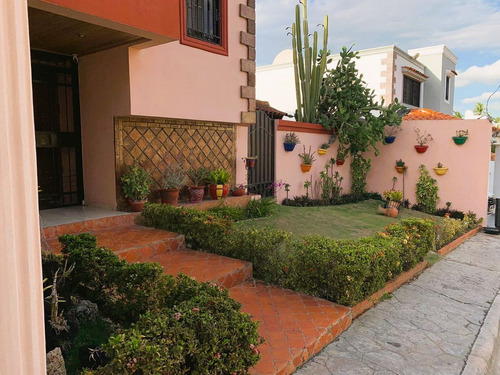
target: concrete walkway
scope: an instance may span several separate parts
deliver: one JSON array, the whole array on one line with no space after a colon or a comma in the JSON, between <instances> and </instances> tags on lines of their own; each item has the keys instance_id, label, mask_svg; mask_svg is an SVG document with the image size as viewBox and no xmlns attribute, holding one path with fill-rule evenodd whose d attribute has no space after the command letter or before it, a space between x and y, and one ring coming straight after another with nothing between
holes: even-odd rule
<instances>
[{"instance_id":1,"label":"concrete walkway","mask_svg":"<svg viewBox=\"0 0 500 375\"><path fill-rule=\"evenodd\" d=\"M416 280L403 286L394 293L392 298L379 304L361 316L335 341L295 373L297 375L347 375L351 374L362 375L418 375L460 375L488 311L500 288L500 236L491 236L481 233L460 246L455 251L426 271Z\"/></svg>"}]
</instances>

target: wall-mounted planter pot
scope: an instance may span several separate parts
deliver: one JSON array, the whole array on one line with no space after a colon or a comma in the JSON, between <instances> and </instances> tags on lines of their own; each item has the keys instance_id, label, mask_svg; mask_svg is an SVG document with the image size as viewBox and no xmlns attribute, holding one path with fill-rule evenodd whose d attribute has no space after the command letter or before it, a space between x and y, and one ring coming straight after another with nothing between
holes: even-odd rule
<instances>
[{"instance_id":1,"label":"wall-mounted planter pot","mask_svg":"<svg viewBox=\"0 0 500 375\"><path fill-rule=\"evenodd\" d=\"M455 137L452 137L456 145L463 145L466 141L469 138L466 136L461 137L457 136L453 136Z\"/></svg>"},{"instance_id":2,"label":"wall-mounted planter pot","mask_svg":"<svg viewBox=\"0 0 500 375\"><path fill-rule=\"evenodd\" d=\"M246 168L251 169L253 169L254 168L256 163L256 159L248 158L247 157L245 161L246 163Z\"/></svg>"},{"instance_id":3,"label":"wall-mounted planter pot","mask_svg":"<svg viewBox=\"0 0 500 375\"><path fill-rule=\"evenodd\" d=\"M396 166L395 169L396 169L398 173L402 174L406 171L408 167L405 166L403 167Z\"/></svg>"},{"instance_id":4,"label":"wall-mounted planter pot","mask_svg":"<svg viewBox=\"0 0 500 375\"><path fill-rule=\"evenodd\" d=\"M293 151L296 145L295 143L283 143L284 147L284 150L288 152Z\"/></svg>"},{"instance_id":5,"label":"wall-mounted planter pot","mask_svg":"<svg viewBox=\"0 0 500 375\"><path fill-rule=\"evenodd\" d=\"M427 145L416 145L414 146L417 152L420 153L425 153L427 150L429 146Z\"/></svg>"},{"instance_id":6,"label":"wall-mounted planter pot","mask_svg":"<svg viewBox=\"0 0 500 375\"><path fill-rule=\"evenodd\" d=\"M434 170L437 175L445 175L447 173L448 169L449 168L441 167L443 168L434 167Z\"/></svg>"},{"instance_id":7,"label":"wall-mounted planter pot","mask_svg":"<svg viewBox=\"0 0 500 375\"><path fill-rule=\"evenodd\" d=\"M396 138L396 136L388 136L384 138L386 144L390 144L394 143L394 142Z\"/></svg>"},{"instance_id":8,"label":"wall-mounted planter pot","mask_svg":"<svg viewBox=\"0 0 500 375\"><path fill-rule=\"evenodd\" d=\"M327 149L325 149L319 148L318 151L318 155L325 155L327 153Z\"/></svg>"},{"instance_id":9,"label":"wall-mounted planter pot","mask_svg":"<svg viewBox=\"0 0 500 375\"><path fill-rule=\"evenodd\" d=\"M312 166L313 165L301 164L301 168L302 172L304 172L305 173L310 171Z\"/></svg>"},{"instance_id":10,"label":"wall-mounted planter pot","mask_svg":"<svg viewBox=\"0 0 500 375\"><path fill-rule=\"evenodd\" d=\"M340 166L344 164L345 162L345 160L339 159L336 160L336 165Z\"/></svg>"}]
</instances>

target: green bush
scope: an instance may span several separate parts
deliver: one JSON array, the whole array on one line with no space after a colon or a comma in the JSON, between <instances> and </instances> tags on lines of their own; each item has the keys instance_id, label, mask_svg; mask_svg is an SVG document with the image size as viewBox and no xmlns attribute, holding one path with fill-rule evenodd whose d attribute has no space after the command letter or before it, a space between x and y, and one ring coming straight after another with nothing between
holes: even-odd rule
<instances>
[{"instance_id":1,"label":"green bush","mask_svg":"<svg viewBox=\"0 0 500 375\"><path fill-rule=\"evenodd\" d=\"M300 241L293 241L291 233L271 229L257 230L243 230L234 227L229 220L200 211L163 205L150 205L142 212L147 224L160 229L175 231L184 234L190 247L201 250L252 262L255 277L268 282L330 300L337 303L352 305L362 300L382 287L384 283L401 272L410 268L423 259L428 252L434 249L434 223L429 220L404 220L400 223L389 226L384 233L372 237L355 240L342 240L338 241L317 236L309 236Z\"/></svg>"},{"instance_id":2,"label":"green bush","mask_svg":"<svg viewBox=\"0 0 500 375\"><path fill-rule=\"evenodd\" d=\"M439 189L437 185L437 180L431 177L428 171L424 165L420 165L419 169L420 173L419 179L416 185L416 197L418 206L422 208L422 211L429 213L432 213L436 211L436 206L439 199L438 194Z\"/></svg>"},{"instance_id":3,"label":"green bush","mask_svg":"<svg viewBox=\"0 0 500 375\"><path fill-rule=\"evenodd\" d=\"M229 298L227 291L221 291L214 285L202 284L201 289L196 287L194 280L193 285L197 292L195 296L159 313L147 313L129 328L110 338L103 351L112 359L109 364L94 372L96 375L129 374L225 374L236 373L247 374L248 368L255 365L261 357L255 347L262 342L257 332L257 323L252 322L249 315L239 313L240 304ZM207 287L213 291L207 291Z\"/></svg>"},{"instance_id":4,"label":"green bush","mask_svg":"<svg viewBox=\"0 0 500 375\"><path fill-rule=\"evenodd\" d=\"M253 199L248 202L245 207L239 207L227 206L219 205L213 208L208 209L207 212L217 215L223 218L229 219L233 221L239 221L247 219L265 217L271 215L276 205L275 199L270 197L266 198L258 199Z\"/></svg>"}]
</instances>

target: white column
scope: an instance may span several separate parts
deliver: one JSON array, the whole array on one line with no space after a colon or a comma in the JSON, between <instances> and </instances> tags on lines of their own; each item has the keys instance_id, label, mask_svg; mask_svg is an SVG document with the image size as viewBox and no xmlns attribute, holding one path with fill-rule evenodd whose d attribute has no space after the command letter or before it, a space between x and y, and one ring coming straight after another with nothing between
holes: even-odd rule
<instances>
[{"instance_id":1,"label":"white column","mask_svg":"<svg viewBox=\"0 0 500 375\"><path fill-rule=\"evenodd\" d=\"M45 346L43 316L43 305L37 187L36 155L34 130L27 6L27 0L0 0L0 7L0 375L45 375Z\"/></svg>"}]
</instances>

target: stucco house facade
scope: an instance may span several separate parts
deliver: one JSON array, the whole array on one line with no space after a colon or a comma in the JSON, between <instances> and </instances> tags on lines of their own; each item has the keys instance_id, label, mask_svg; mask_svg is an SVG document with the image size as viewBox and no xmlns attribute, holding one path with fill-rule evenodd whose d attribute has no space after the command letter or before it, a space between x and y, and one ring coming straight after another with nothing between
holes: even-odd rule
<instances>
[{"instance_id":1,"label":"stucco house facade","mask_svg":"<svg viewBox=\"0 0 500 375\"><path fill-rule=\"evenodd\" d=\"M0 126L4 135L0 137L1 207L0 251L4 258L0 270L0 374L43 374L45 365L42 281L40 259L39 209L83 204L117 210L120 205L119 177L124 167L136 161L151 172L156 182L160 183L168 157L181 157L187 167L224 167L232 171L233 181L246 174L243 163L237 163L247 152L247 126L255 120L255 0L165 0L136 1L132 0L5 0L0 3L0 43L2 50L0 61Z\"/></svg>"},{"instance_id":2,"label":"stucco house facade","mask_svg":"<svg viewBox=\"0 0 500 375\"><path fill-rule=\"evenodd\" d=\"M451 115L453 111L455 77L457 74L455 69L458 58L444 45L423 48L413 49L406 52L394 45L358 51L360 59L356 60L356 66L369 88L373 90L379 103L383 98L386 104L394 102L395 97L409 108L426 108ZM257 67L257 99L268 101L272 106L291 114L296 111L295 89L292 56L292 50L283 50L275 59L271 65ZM339 55L331 55L332 62L328 65L329 70L334 68L340 58Z\"/></svg>"}]
</instances>

